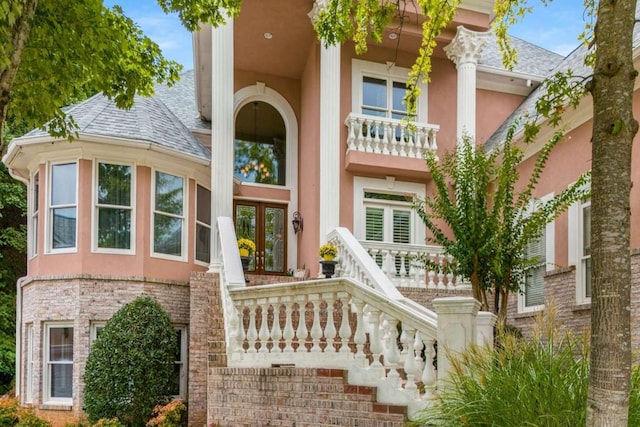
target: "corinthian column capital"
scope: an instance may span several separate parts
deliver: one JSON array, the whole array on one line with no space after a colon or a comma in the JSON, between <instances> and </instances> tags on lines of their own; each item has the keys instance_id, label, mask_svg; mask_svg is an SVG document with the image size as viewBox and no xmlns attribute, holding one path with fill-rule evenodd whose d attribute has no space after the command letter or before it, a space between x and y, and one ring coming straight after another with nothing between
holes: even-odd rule
<instances>
[{"instance_id":1,"label":"corinthian column capital","mask_svg":"<svg viewBox=\"0 0 640 427\"><path fill-rule=\"evenodd\" d=\"M490 36L490 32L477 32L467 29L462 26L458 26L456 35L449 45L444 48L448 58L454 62L458 66L465 63L470 63L477 64L483 49Z\"/></svg>"}]
</instances>

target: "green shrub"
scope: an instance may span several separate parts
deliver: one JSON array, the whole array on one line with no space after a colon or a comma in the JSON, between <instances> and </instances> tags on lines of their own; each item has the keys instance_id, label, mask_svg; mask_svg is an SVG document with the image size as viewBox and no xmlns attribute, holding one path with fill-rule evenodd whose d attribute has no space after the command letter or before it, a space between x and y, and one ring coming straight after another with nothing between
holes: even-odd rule
<instances>
[{"instance_id":1,"label":"green shrub","mask_svg":"<svg viewBox=\"0 0 640 427\"><path fill-rule=\"evenodd\" d=\"M125 425L120 422L117 418L103 418L99 420L91 427L126 427Z\"/></svg>"},{"instance_id":2,"label":"green shrub","mask_svg":"<svg viewBox=\"0 0 640 427\"><path fill-rule=\"evenodd\" d=\"M424 411L420 418L420 423L436 426L574 426L584 425L585 420L588 385L588 341L585 336L577 337L568 333L561 334L552 326L554 321L550 318L547 322L539 321L533 339L527 340L507 334L500 334L500 347L496 349L476 347L456 358L452 358L452 370L448 387L440 394L440 403Z\"/></svg>"},{"instance_id":3,"label":"green shrub","mask_svg":"<svg viewBox=\"0 0 640 427\"><path fill-rule=\"evenodd\" d=\"M117 418L126 425L135 427L145 425L156 405L168 402L174 379L174 366L176 342L176 335L168 314L154 301L148 297L140 297L124 306L109 320L92 346L85 372L84 409L92 423L104 418Z\"/></svg>"}]
</instances>

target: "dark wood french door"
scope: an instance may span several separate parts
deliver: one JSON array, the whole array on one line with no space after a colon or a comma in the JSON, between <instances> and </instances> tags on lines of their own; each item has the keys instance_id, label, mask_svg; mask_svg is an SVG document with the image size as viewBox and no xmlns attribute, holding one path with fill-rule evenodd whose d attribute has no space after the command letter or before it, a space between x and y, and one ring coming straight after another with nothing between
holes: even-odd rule
<instances>
[{"instance_id":1,"label":"dark wood french door","mask_svg":"<svg viewBox=\"0 0 640 427\"><path fill-rule=\"evenodd\" d=\"M255 242L256 246L256 251L250 264L249 271L259 274L285 274L287 270L287 249L286 244L287 240L286 229L287 210L285 205L272 203L245 201L235 201L234 205L236 234L238 239L247 238Z\"/></svg>"}]
</instances>

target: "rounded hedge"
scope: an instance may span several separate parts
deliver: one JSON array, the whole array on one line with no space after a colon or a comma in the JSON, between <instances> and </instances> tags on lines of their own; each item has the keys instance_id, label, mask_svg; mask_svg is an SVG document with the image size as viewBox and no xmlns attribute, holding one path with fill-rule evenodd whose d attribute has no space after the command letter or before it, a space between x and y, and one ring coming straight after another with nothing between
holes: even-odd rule
<instances>
[{"instance_id":1,"label":"rounded hedge","mask_svg":"<svg viewBox=\"0 0 640 427\"><path fill-rule=\"evenodd\" d=\"M113 315L92 345L84 376L84 409L92 423L100 419L116 417L127 425L134 426L143 426L150 416L154 407L169 400L174 381L175 350L177 346L176 332L167 313L150 297L139 297L132 302L125 305Z\"/></svg>"}]
</instances>

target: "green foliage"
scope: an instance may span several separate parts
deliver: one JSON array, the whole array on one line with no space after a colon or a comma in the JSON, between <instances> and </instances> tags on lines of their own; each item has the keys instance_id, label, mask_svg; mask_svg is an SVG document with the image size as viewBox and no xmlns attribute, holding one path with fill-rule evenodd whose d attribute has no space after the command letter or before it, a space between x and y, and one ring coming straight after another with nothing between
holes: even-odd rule
<instances>
[{"instance_id":1,"label":"green foliage","mask_svg":"<svg viewBox=\"0 0 640 427\"><path fill-rule=\"evenodd\" d=\"M122 423L116 418L102 418L92 425L92 427L124 427L126 426Z\"/></svg>"},{"instance_id":2,"label":"green foliage","mask_svg":"<svg viewBox=\"0 0 640 427\"><path fill-rule=\"evenodd\" d=\"M533 200L533 193L552 149L562 138L562 133L556 133L540 151L526 186L520 191L515 190L520 177L516 168L523 158L523 151L512 142L515 124L510 130L502 146L490 152L475 146L468 136L463 139L456 152L447 154L440 162L435 153L429 153L425 159L435 187L434 193L414 202L414 207L431 234L429 241L442 246L445 251L455 259L448 265L427 265L432 269L449 271L471 281L474 297L482 303L485 310L489 308L486 292L494 292L496 304L494 310L504 321L509 292L520 291L527 269L537 261L525 258L526 245L538 238L546 225L564 211L574 202L588 197L590 191L584 187L590 176L587 172L567 189L546 202Z\"/></svg>"},{"instance_id":3,"label":"green foliage","mask_svg":"<svg viewBox=\"0 0 640 427\"><path fill-rule=\"evenodd\" d=\"M59 108L75 97L80 97L90 81L93 88L114 99L120 108L131 108L135 94L151 96L155 84L162 82L173 83L177 78L182 66L164 58L158 45L143 34L137 25L123 14L121 8L106 9L100 0L40 0L35 6L33 2L0 1L0 9L10 8L9 13L0 13L0 85L0 113L0 124L4 122L7 104L9 114L28 128L38 127L49 120L48 129L53 136L72 137L76 123ZM29 19L30 8L36 7L33 18ZM24 50L20 50L20 40L26 40ZM11 79L12 70L16 71L15 78ZM25 21L26 25L11 25Z\"/></svg>"},{"instance_id":4,"label":"green foliage","mask_svg":"<svg viewBox=\"0 0 640 427\"><path fill-rule=\"evenodd\" d=\"M496 349L488 347L475 347L452 360L452 368L448 386L441 392L438 404L429 408L420 415L420 423L435 426L575 426L584 425L585 421L589 366L588 347L588 337L560 333L552 315L546 319L538 318L534 335L530 341L503 333L500 337L500 346Z\"/></svg>"},{"instance_id":5,"label":"green foliage","mask_svg":"<svg viewBox=\"0 0 640 427\"><path fill-rule=\"evenodd\" d=\"M139 297L135 300L124 306L109 320L97 339L92 345L85 372L84 409L90 421L94 422L102 418L116 417L127 425L142 426L148 420L153 409L156 405L168 402L173 383L176 339L176 335L168 314L154 301L148 297Z\"/></svg>"}]
</instances>

